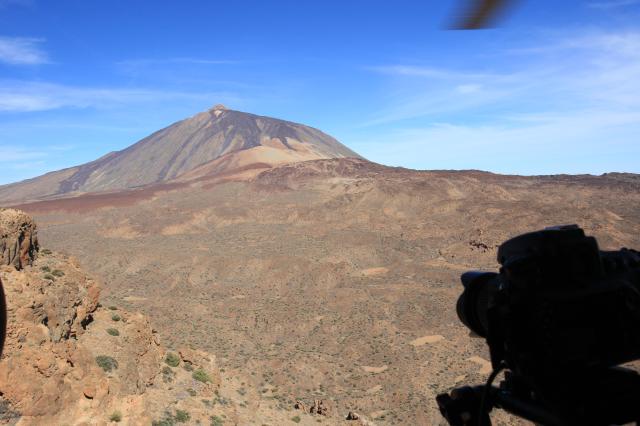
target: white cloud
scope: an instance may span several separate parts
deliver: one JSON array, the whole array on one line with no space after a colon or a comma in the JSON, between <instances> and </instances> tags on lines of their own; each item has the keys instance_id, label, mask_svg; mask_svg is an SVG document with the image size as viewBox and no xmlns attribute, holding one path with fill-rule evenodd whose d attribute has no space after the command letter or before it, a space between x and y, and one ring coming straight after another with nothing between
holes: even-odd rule
<instances>
[{"instance_id":1,"label":"white cloud","mask_svg":"<svg viewBox=\"0 0 640 426\"><path fill-rule=\"evenodd\" d=\"M195 66L202 65L206 66L217 65L234 65L239 63L238 61L225 59L197 58L191 57L173 57L169 58L141 59L131 59L118 62L114 65L122 72L128 74L137 75L142 73L147 74L151 72L157 73L159 68L163 69L168 67L185 66Z\"/></svg>"},{"instance_id":2,"label":"white cloud","mask_svg":"<svg viewBox=\"0 0 640 426\"><path fill-rule=\"evenodd\" d=\"M9 80L11 81L0 81L0 112L29 112L50 110L62 108L110 108L115 106L176 100L198 100L207 101L215 99L235 100L234 95L222 92L210 93L177 92L156 90L115 88L96 88L76 87L47 83Z\"/></svg>"},{"instance_id":3,"label":"white cloud","mask_svg":"<svg viewBox=\"0 0 640 426\"><path fill-rule=\"evenodd\" d=\"M386 164L423 169L480 169L509 174L602 173L612 171L623 171L638 172L637 158L640 153L634 140L628 139L628 133L640 133L640 112L623 115L609 113L605 111L594 110L588 112L582 111L576 114L511 117L510 121L498 123L460 124L443 122L416 128L407 128L381 134L376 138L368 138L361 143L355 143L351 146L368 159ZM620 153L627 153L621 159Z\"/></svg>"},{"instance_id":4,"label":"white cloud","mask_svg":"<svg viewBox=\"0 0 640 426\"><path fill-rule=\"evenodd\" d=\"M11 168L15 170L27 171L32 170L37 170L37 171L41 170L46 163L45 161L34 161L32 162L23 162L15 163L11 164Z\"/></svg>"},{"instance_id":5,"label":"white cloud","mask_svg":"<svg viewBox=\"0 0 640 426\"><path fill-rule=\"evenodd\" d=\"M30 150L13 146L7 145L0 145L0 163L6 163L23 162L27 160L32 160L42 158L46 156L45 152L37 150Z\"/></svg>"},{"instance_id":6,"label":"white cloud","mask_svg":"<svg viewBox=\"0 0 640 426\"><path fill-rule=\"evenodd\" d=\"M498 76L494 74L478 73L459 70L437 68L437 67L413 65L406 65L396 64L392 65L367 67L365 68L371 71L394 76L421 77L435 79L468 78L492 78Z\"/></svg>"},{"instance_id":7,"label":"white cloud","mask_svg":"<svg viewBox=\"0 0 640 426\"><path fill-rule=\"evenodd\" d=\"M174 58L151 59L137 59L121 61L117 63L117 65L132 66L142 66L164 64L192 64L215 65L220 65L237 64L238 62L233 60L219 59L196 58L190 57L172 57Z\"/></svg>"},{"instance_id":8,"label":"white cloud","mask_svg":"<svg viewBox=\"0 0 640 426\"><path fill-rule=\"evenodd\" d=\"M464 84L456 86L456 91L462 94L469 94L479 92L482 88L482 86L478 84Z\"/></svg>"},{"instance_id":9,"label":"white cloud","mask_svg":"<svg viewBox=\"0 0 640 426\"><path fill-rule=\"evenodd\" d=\"M631 6L640 3L640 0L611 0L607 1L591 2L587 4L588 7L596 9L613 9L621 7Z\"/></svg>"},{"instance_id":10,"label":"white cloud","mask_svg":"<svg viewBox=\"0 0 640 426\"><path fill-rule=\"evenodd\" d=\"M39 47L43 41L42 39L34 38L12 37L0 37L0 61L12 65L35 65L47 63L48 59L46 53Z\"/></svg>"},{"instance_id":11,"label":"white cloud","mask_svg":"<svg viewBox=\"0 0 640 426\"><path fill-rule=\"evenodd\" d=\"M353 146L368 158L395 165L408 164L417 168L437 168L444 163L453 168L482 168L505 173L571 172L623 170L640 172L637 161L640 151L637 136L640 132L640 38L640 31L586 31L537 39L534 45L516 45L507 50L484 56L481 74L470 58L463 66L449 69L398 64L369 68L384 77L388 96L381 109L359 128L379 142ZM583 169L576 167L578 156ZM523 57L514 58L514 52Z\"/></svg>"},{"instance_id":12,"label":"white cloud","mask_svg":"<svg viewBox=\"0 0 640 426\"><path fill-rule=\"evenodd\" d=\"M365 124L374 125L415 118L442 120L442 116L491 109L512 109L519 112L573 111L582 108L591 109L595 104L602 110L623 112L627 109L640 107L640 40L640 32L618 32L582 34L553 40L540 40L541 49L525 47L520 53L526 52L526 60L517 61L524 64L520 70L481 73L469 72L465 69L438 69L431 67L397 65L369 68L374 71L390 77L388 106ZM484 68L504 69L506 64L514 62L509 56L514 53L512 49L501 54L493 64L488 62Z\"/></svg>"}]
</instances>

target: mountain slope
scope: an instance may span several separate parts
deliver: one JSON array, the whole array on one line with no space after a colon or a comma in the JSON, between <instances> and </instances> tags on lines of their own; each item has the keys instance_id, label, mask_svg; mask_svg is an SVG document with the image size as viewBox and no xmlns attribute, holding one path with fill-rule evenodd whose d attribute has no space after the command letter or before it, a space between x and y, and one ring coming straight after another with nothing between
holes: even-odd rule
<instances>
[{"instance_id":1,"label":"mountain slope","mask_svg":"<svg viewBox=\"0 0 640 426\"><path fill-rule=\"evenodd\" d=\"M230 110L220 104L209 110L173 124L156 132L124 150L110 153L90 163L51 173L32 179L0 187L0 202L21 201L57 196L78 192L112 191L136 187L173 180L196 169L188 178L195 178L214 173L227 172L234 167L248 167L254 163L264 167L291 162L327 158L360 157L333 138L314 128L281 120ZM234 159L238 154L242 159ZM224 161L216 161L224 157Z\"/></svg>"}]
</instances>

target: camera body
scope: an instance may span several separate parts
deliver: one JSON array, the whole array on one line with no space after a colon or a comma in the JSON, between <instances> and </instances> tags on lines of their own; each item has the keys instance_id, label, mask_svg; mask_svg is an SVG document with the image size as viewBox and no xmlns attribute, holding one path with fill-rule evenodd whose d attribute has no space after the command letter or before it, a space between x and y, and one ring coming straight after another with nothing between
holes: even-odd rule
<instances>
[{"instance_id":1,"label":"camera body","mask_svg":"<svg viewBox=\"0 0 640 426\"><path fill-rule=\"evenodd\" d=\"M613 371L614 366L640 358L640 253L633 250L600 251L596 239L585 235L583 230L575 225L550 228L518 236L502 244L498 250L499 273L474 271L462 275L464 290L457 303L458 316L465 325L488 342L494 372L502 368L509 370L501 387L490 392L488 404L500 407L530 419L552 419L539 421L544 424L603 424L611 418L640 417L640 376L629 370ZM465 387L437 397L441 410L449 421L465 410L472 412L471 417L487 419L491 406L483 407L488 386L475 388ZM480 404L479 414L469 409ZM462 394L466 400L456 400Z\"/></svg>"},{"instance_id":2,"label":"camera body","mask_svg":"<svg viewBox=\"0 0 640 426\"><path fill-rule=\"evenodd\" d=\"M476 272L465 273L462 278L465 289L458 303L458 312L463 322L479 335L487 339L494 368L503 360L514 373L524 376L539 377L548 372L561 370L565 372L597 367L608 367L640 358L640 253L625 249L613 252L600 251L595 238L585 236L584 231L575 225L551 228L519 236L502 244L498 251L498 261L501 265L499 274Z\"/></svg>"}]
</instances>

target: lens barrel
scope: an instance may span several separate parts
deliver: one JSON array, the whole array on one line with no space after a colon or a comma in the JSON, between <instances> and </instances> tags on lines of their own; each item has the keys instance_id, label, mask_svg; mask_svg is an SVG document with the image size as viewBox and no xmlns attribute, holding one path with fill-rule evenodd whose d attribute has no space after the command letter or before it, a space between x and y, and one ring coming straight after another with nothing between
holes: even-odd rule
<instances>
[{"instance_id":1,"label":"lens barrel","mask_svg":"<svg viewBox=\"0 0 640 426\"><path fill-rule=\"evenodd\" d=\"M487 337L488 322L488 318L487 314L491 289L496 286L493 280L498 274L490 272L473 271L462 274L461 279L463 285L465 289L458 299L456 307L458 316L462 323L478 335L482 337Z\"/></svg>"}]
</instances>

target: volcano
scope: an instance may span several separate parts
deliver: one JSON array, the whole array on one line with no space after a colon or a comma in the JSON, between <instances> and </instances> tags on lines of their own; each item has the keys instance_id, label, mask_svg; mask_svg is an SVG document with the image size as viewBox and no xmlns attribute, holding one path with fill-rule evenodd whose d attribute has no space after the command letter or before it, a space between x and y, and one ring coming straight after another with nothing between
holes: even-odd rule
<instances>
[{"instance_id":1,"label":"volcano","mask_svg":"<svg viewBox=\"0 0 640 426\"><path fill-rule=\"evenodd\" d=\"M228 109L222 105L217 105L210 109L173 124L152 134L123 150L110 153L94 161L81 165L53 172L34 178L0 187L0 202L5 203L55 198L84 193L116 191L172 181L182 181L224 174L237 174L249 170L260 170L283 164L309 160L339 158L362 158L332 137L314 128L291 122Z\"/></svg>"}]
</instances>

